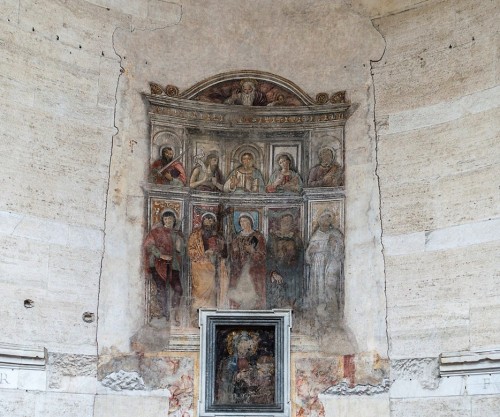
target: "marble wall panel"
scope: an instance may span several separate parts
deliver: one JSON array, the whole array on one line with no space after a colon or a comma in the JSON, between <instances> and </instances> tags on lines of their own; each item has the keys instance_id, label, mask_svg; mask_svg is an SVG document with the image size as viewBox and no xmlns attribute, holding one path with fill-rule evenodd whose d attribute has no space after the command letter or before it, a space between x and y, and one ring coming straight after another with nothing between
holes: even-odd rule
<instances>
[{"instance_id":1,"label":"marble wall panel","mask_svg":"<svg viewBox=\"0 0 500 417\"><path fill-rule=\"evenodd\" d=\"M496 254L500 248L500 242L490 242L484 244L446 250L386 257L387 285L387 294L389 306L400 306L421 304L425 305L429 302L439 303L443 300L452 301L467 301L471 299L475 300L498 294L497 276L491 274L497 264Z\"/></svg>"},{"instance_id":2,"label":"marble wall panel","mask_svg":"<svg viewBox=\"0 0 500 417\"><path fill-rule=\"evenodd\" d=\"M483 396L485 397L480 397L472 398L472 412L471 417L496 417L498 414L498 410L500 410L500 399L497 397Z\"/></svg>"},{"instance_id":3,"label":"marble wall panel","mask_svg":"<svg viewBox=\"0 0 500 417\"><path fill-rule=\"evenodd\" d=\"M402 182L416 182L426 180L436 180L440 178L483 169L496 163L500 152L497 137L499 131L496 127L500 109L493 107L477 114L465 115L459 119L402 132L391 134L382 133L379 137L378 156L380 161L378 171L381 177L381 188L383 193L389 190L392 185Z\"/></svg>"},{"instance_id":4,"label":"marble wall panel","mask_svg":"<svg viewBox=\"0 0 500 417\"><path fill-rule=\"evenodd\" d=\"M441 398L406 399L396 400L391 400L390 406L391 416L400 417L419 417L423 415L431 415L437 417L447 417L451 416L462 417L469 417L471 414L471 399L467 397L445 397Z\"/></svg>"},{"instance_id":5,"label":"marble wall panel","mask_svg":"<svg viewBox=\"0 0 500 417\"><path fill-rule=\"evenodd\" d=\"M130 414L151 417L163 417L168 415L168 397L154 396L136 396L114 395L98 395L96 398L95 407L93 417L107 417L113 415L125 415Z\"/></svg>"},{"instance_id":6,"label":"marble wall panel","mask_svg":"<svg viewBox=\"0 0 500 417\"><path fill-rule=\"evenodd\" d=\"M474 294L471 301L471 328L470 332L471 344L471 348L475 348L493 346L498 346L498 342L500 339L500 330L497 324L500 308L500 303L498 293L491 292L488 297L484 295L476 297ZM500 277L498 271L491 279L497 282Z\"/></svg>"},{"instance_id":7,"label":"marble wall panel","mask_svg":"<svg viewBox=\"0 0 500 417\"><path fill-rule=\"evenodd\" d=\"M413 108L435 103L490 87L494 85L494 52L492 36L495 32L495 21L498 17L498 8L494 3L442 1L444 2L429 2L423 7L380 19L375 20L375 24L387 40L387 48L383 60L375 64L375 79L379 86L377 103L385 114L406 108Z\"/></svg>"},{"instance_id":8,"label":"marble wall panel","mask_svg":"<svg viewBox=\"0 0 500 417\"><path fill-rule=\"evenodd\" d=\"M438 304L431 302L402 307L396 306L388 308L389 338L392 359L410 358L437 357L442 351L458 351L468 349L470 344L469 331L470 321L469 304L465 302L442 302Z\"/></svg>"}]
</instances>

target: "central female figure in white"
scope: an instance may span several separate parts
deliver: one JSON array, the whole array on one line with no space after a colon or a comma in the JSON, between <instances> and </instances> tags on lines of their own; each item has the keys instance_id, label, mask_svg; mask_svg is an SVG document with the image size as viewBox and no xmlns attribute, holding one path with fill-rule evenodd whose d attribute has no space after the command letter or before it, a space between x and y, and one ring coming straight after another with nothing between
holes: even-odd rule
<instances>
[{"instance_id":1,"label":"central female figure in white","mask_svg":"<svg viewBox=\"0 0 500 417\"><path fill-rule=\"evenodd\" d=\"M261 309L266 307L266 245L264 236L259 231L255 230L253 217L248 213L241 213L238 220L241 230L235 237L232 242L231 249L231 271L228 295L231 308L248 309Z\"/></svg>"}]
</instances>

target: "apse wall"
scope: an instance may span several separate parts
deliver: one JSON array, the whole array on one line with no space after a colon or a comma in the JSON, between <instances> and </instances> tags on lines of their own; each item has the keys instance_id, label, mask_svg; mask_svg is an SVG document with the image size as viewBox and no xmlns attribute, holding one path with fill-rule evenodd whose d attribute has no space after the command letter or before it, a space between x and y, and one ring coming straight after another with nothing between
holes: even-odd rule
<instances>
[{"instance_id":1,"label":"apse wall","mask_svg":"<svg viewBox=\"0 0 500 417\"><path fill-rule=\"evenodd\" d=\"M391 416L434 415L494 416L500 411L498 396L498 377L484 370L475 372L464 361L483 359L498 351L500 338L498 320L500 311L498 254L500 234L498 178L500 158L499 123L499 48L498 20L500 12L499 2L442 1L426 2L421 7L373 20L386 42L386 49L381 61L373 63L378 141L378 158L388 314L388 334L392 369ZM438 356L461 351L453 356L459 375L439 378L439 363L443 374L446 359Z\"/></svg>"},{"instance_id":2,"label":"apse wall","mask_svg":"<svg viewBox=\"0 0 500 417\"><path fill-rule=\"evenodd\" d=\"M497 416L500 406L495 376L472 379L468 376L438 377L439 354L456 351L491 351L499 347L498 243L499 90L498 1L410 1L402 2L294 1L272 2L194 1L10 1L1 4L0 133L2 196L0 203L0 286L2 296L0 350L0 416L112 416L120 414L155 416L178 413L174 394L189 388L174 380L166 389L143 389L131 363L122 359L134 355L131 340L146 322L145 284L141 266L141 246L147 224L143 188L149 157L147 106L140 95L149 90L149 81L186 88L219 72L244 69L267 71L290 79L309 94L346 90L352 107L346 127L346 318L357 345L352 358L335 357L335 387L324 394L332 375L319 382L311 374L308 415L345 416ZM386 375L390 358L390 383L371 386L374 376ZM175 362L165 358L166 371L174 374ZM303 403L292 393L296 413ZM193 390L186 399L194 413ZM349 375L349 366L356 366L357 373Z\"/></svg>"}]
</instances>

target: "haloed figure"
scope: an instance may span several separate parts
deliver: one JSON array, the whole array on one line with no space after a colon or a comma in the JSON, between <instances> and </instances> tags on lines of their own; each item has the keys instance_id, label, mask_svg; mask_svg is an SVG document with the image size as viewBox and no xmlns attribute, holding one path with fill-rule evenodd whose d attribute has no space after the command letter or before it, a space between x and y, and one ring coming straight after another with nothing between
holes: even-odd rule
<instances>
[{"instance_id":1,"label":"haloed figure","mask_svg":"<svg viewBox=\"0 0 500 417\"><path fill-rule=\"evenodd\" d=\"M343 283L344 239L342 232L334 226L333 222L334 218L332 212L325 210L318 218L318 228L312 235L305 253L305 258L306 262L310 267L309 281L307 291L307 303L309 307L314 307L322 303L326 303L332 306L332 310L336 313L341 313L340 309L342 304L341 295L341 290Z\"/></svg>"},{"instance_id":2,"label":"haloed figure","mask_svg":"<svg viewBox=\"0 0 500 417\"><path fill-rule=\"evenodd\" d=\"M176 160L173 148L169 146L165 146L160 150L161 158L155 161L151 166L149 180L154 183L175 186L186 186L186 175L184 167L180 161Z\"/></svg>"},{"instance_id":3,"label":"haloed figure","mask_svg":"<svg viewBox=\"0 0 500 417\"><path fill-rule=\"evenodd\" d=\"M189 237L188 246L188 254L191 261L192 285L192 317L195 317L197 309L204 307L214 307L222 305L227 292L228 281L228 277L226 261L227 255L227 246L222 234L218 232L218 224L216 216L212 213L208 212L203 215L201 227L194 230Z\"/></svg>"},{"instance_id":4,"label":"haloed figure","mask_svg":"<svg viewBox=\"0 0 500 417\"><path fill-rule=\"evenodd\" d=\"M202 191L214 191L212 192L222 191L224 186L222 174L219 168L219 159L217 153L210 153L205 159L204 163L200 162L194 169L191 175L190 182L190 187Z\"/></svg>"},{"instance_id":5,"label":"haloed figure","mask_svg":"<svg viewBox=\"0 0 500 417\"><path fill-rule=\"evenodd\" d=\"M277 160L279 168L273 172L266 188L267 193L299 193L302 189L302 181L298 173L294 170L291 156L287 154L282 154L278 156Z\"/></svg>"},{"instance_id":6,"label":"haloed figure","mask_svg":"<svg viewBox=\"0 0 500 417\"><path fill-rule=\"evenodd\" d=\"M264 308L266 304L266 266L265 262L266 254L265 240L263 235L258 231L254 230L253 218L248 214L240 214L239 221L242 230L234 237L231 246L231 271L228 298L232 308L252 309L259 308Z\"/></svg>"},{"instance_id":7,"label":"haloed figure","mask_svg":"<svg viewBox=\"0 0 500 417\"><path fill-rule=\"evenodd\" d=\"M269 278L266 283L267 289L267 308L292 307L297 306L300 302L302 294L303 280L303 245L301 237L295 222L294 217L291 213L285 213L279 219L278 224L269 232L267 263Z\"/></svg>"},{"instance_id":8,"label":"haloed figure","mask_svg":"<svg viewBox=\"0 0 500 417\"><path fill-rule=\"evenodd\" d=\"M264 181L261 172L254 166L255 160L253 154L249 152L245 152L240 157L241 164L229 174L228 178L224 186L224 192L245 193L256 193L264 191Z\"/></svg>"},{"instance_id":9,"label":"haloed figure","mask_svg":"<svg viewBox=\"0 0 500 417\"><path fill-rule=\"evenodd\" d=\"M314 166L310 171L308 181L308 187L335 187L343 185L343 171L341 166L335 162L335 152L330 148L321 148L318 154L320 163Z\"/></svg>"},{"instance_id":10,"label":"haloed figure","mask_svg":"<svg viewBox=\"0 0 500 417\"><path fill-rule=\"evenodd\" d=\"M162 314L168 319L170 318L169 303L169 287L172 289L171 304L174 311L174 321L179 325L179 306L183 291L180 279L181 261L181 255L183 247L183 237L180 231L175 230L176 220L175 214L171 211L166 211L161 216L162 224L155 227L149 232L144 241L143 246L145 253L145 264L152 277L157 289L157 299L161 309Z\"/></svg>"}]
</instances>

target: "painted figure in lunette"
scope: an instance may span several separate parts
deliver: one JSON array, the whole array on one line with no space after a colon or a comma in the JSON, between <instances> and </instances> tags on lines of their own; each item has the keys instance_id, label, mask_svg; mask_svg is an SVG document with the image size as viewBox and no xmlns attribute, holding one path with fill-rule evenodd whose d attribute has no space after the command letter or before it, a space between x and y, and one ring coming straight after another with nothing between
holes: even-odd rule
<instances>
[{"instance_id":1,"label":"painted figure in lunette","mask_svg":"<svg viewBox=\"0 0 500 417\"><path fill-rule=\"evenodd\" d=\"M257 89L258 84L256 80L245 79L240 82L240 88L233 91L231 96L223 102L226 104L231 104L249 106L266 106L268 102L266 95Z\"/></svg>"},{"instance_id":2,"label":"painted figure in lunette","mask_svg":"<svg viewBox=\"0 0 500 417\"><path fill-rule=\"evenodd\" d=\"M241 155L241 165L240 165L230 173L224 187L224 192L245 193L258 193L264 191L264 181L261 172L254 166L255 160L253 154L249 152L246 152Z\"/></svg>"},{"instance_id":3,"label":"painted figure in lunette","mask_svg":"<svg viewBox=\"0 0 500 417\"><path fill-rule=\"evenodd\" d=\"M302 180L294 168L292 158L289 154L283 153L277 157L278 168L272 173L268 184L266 187L266 192L271 193L298 193L302 191Z\"/></svg>"},{"instance_id":4,"label":"painted figure in lunette","mask_svg":"<svg viewBox=\"0 0 500 417\"><path fill-rule=\"evenodd\" d=\"M175 158L174 148L167 146L163 146L160 151L160 159L156 160L151 166L149 178L150 182L157 184L161 184L175 186L186 186L186 173L183 164L179 161L179 157Z\"/></svg>"},{"instance_id":5,"label":"painted figure in lunette","mask_svg":"<svg viewBox=\"0 0 500 417\"><path fill-rule=\"evenodd\" d=\"M301 237L294 220L294 216L290 213L286 213L281 215L278 222L269 234L267 263L269 278L267 282L267 304L268 308L272 308L293 307L299 305L302 296L303 282L303 245Z\"/></svg>"},{"instance_id":6,"label":"painted figure in lunette","mask_svg":"<svg viewBox=\"0 0 500 417\"><path fill-rule=\"evenodd\" d=\"M336 153L332 148L325 147L321 149L318 154L320 162L311 169L309 174L308 183L308 187L335 187L343 185L343 168L335 161Z\"/></svg>"},{"instance_id":7,"label":"painted figure in lunette","mask_svg":"<svg viewBox=\"0 0 500 417\"><path fill-rule=\"evenodd\" d=\"M202 217L200 227L195 229L191 234L188 241L188 254L191 261L192 287L192 317L196 317L197 309L204 307L224 307L224 300L226 299L228 284L227 255L227 245L222 235L218 230L218 225L217 218L212 212L207 212Z\"/></svg>"},{"instance_id":8,"label":"painted figure in lunette","mask_svg":"<svg viewBox=\"0 0 500 417\"><path fill-rule=\"evenodd\" d=\"M163 315L168 319L170 318L169 304L170 298L176 324L179 324L179 306L183 291L180 277L180 273L182 262L181 258L184 242L183 236L181 232L175 228L177 222L175 213L169 210L165 210L161 216L161 224L153 227L146 237L143 244L145 256L145 265L153 280L157 289L157 299ZM169 297L169 286L172 290L173 294Z\"/></svg>"},{"instance_id":9,"label":"painted figure in lunette","mask_svg":"<svg viewBox=\"0 0 500 417\"><path fill-rule=\"evenodd\" d=\"M211 192L223 191L224 183L222 173L219 167L219 158L217 153L211 152L206 157L204 161L199 160L198 163L193 170L190 180L190 187L202 191L213 191Z\"/></svg>"},{"instance_id":10,"label":"painted figure in lunette","mask_svg":"<svg viewBox=\"0 0 500 417\"><path fill-rule=\"evenodd\" d=\"M306 292L306 304L311 308L323 303L329 304L335 313L339 313L341 305L341 287L343 283L344 241L343 233L333 225L334 217L332 211L326 210L319 215L318 222L318 228L311 237L305 255L305 260L309 267L309 275L308 284Z\"/></svg>"},{"instance_id":11,"label":"painted figure in lunette","mask_svg":"<svg viewBox=\"0 0 500 417\"><path fill-rule=\"evenodd\" d=\"M228 297L231 308L250 309L256 309L265 308L266 304L266 246L264 236L259 231L255 230L253 217L246 213L242 213L238 220L242 230L236 235L231 243L231 266L230 281L228 293Z\"/></svg>"}]
</instances>

